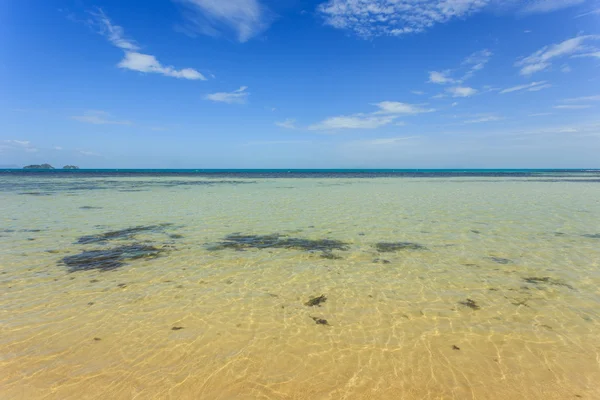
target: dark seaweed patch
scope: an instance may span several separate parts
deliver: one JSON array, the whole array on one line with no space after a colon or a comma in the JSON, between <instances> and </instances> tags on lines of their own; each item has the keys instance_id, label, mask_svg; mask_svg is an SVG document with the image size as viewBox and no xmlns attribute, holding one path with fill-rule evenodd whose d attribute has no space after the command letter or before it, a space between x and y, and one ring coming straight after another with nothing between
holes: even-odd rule
<instances>
[{"instance_id":1,"label":"dark seaweed patch","mask_svg":"<svg viewBox=\"0 0 600 400\"><path fill-rule=\"evenodd\" d=\"M140 244L131 244L108 249L84 251L78 254L65 257L61 260L62 264L68 267L69 272L83 271L88 270L97 270L106 271L115 269L124 266L127 261L144 258L150 259L158 257L164 250L153 246Z\"/></svg>"},{"instance_id":2,"label":"dark seaweed patch","mask_svg":"<svg viewBox=\"0 0 600 400\"><path fill-rule=\"evenodd\" d=\"M321 296L310 298L304 305L312 307L317 306L321 307L321 303L322 303L326 302L327 298L325 295L321 295Z\"/></svg>"},{"instance_id":3,"label":"dark seaweed patch","mask_svg":"<svg viewBox=\"0 0 600 400\"><path fill-rule=\"evenodd\" d=\"M470 308L474 310L479 310L480 308L480 306L473 300L468 298L464 301L460 301L459 304Z\"/></svg>"},{"instance_id":4,"label":"dark seaweed patch","mask_svg":"<svg viewBox=\"0 0 600 400\"><path fill-rule=\"evenodd\" d=\"M183 235L179 234L172 234L168 236L170 237L168 238L175 239L180 239L184 237Z\"/></svg>"},{"instance_id":5,"label":"dark seaweed patch","mask_svg":"<svg viewBox=\"0 0 600 400\"><path fill-rule=\"evenodd\" d=\"M496 263L505 265L513 263L513 261L509 259L492 256L487 258L489 259Z\"/></svg>"},{"instance_id":6,"label":"dark seaweed patch","mask_svg":"<svg viewBox=\"0 0 600 400\"><path fill-rule=\"evenodd\" d=\"M227 249L242 250L254 248L259 249L277 248L286 249L294 249L306 251L320 251L324 253L329 253L333 250L348 250L349 248L347 243L341 241L329 239L314 239L296 238L278 234L262 235L254 235L232 234L225 237L223 241L213 246L209 247L209 250L222 250Z\"/></svg>"},{"instance_id":7,"label":"dark seaweed patch","mask_svg":"<svg viewBox=\"0 0 600 400\"><path fill-rule=\"evenodd\" d=\"M588 238L600 239L600 234L585 234L581 236Z\"/></svg>"},{"instance_id":8,"label":"dark seaweed patch","mask_svg":"<svg viewBox=\"0 0 600 400\"><path fill-rule=\"evenodd\" d=\"M377 258L373 260L373 263L376 263L389 264L392 262L386 259L381 259Z\"/></svg>"},{"instance_id":9,"label":"dark seaweed patch","mask_svg":"<svg viewBox=\"0 0 600 400\"><path fill-rule=\"evenodd\" d=\"M482 233L478 230L471 230L472 233L478 234Z\"/></svg>"},{"instance_id":10,"label":"dark seaweed patch","mask_svg":"<svg viewBox=\"0 0 600 400\"><path fill-rule=\"evenodd\" d=\"M331 252L323 252L320 257L322 258L335 260L342 259L342 257L338 255Z\"/></svg>"},{"instance_id":11,"label":"dark seaweed patch","mask_svg":"<svg viewBox=\"0 0 600 400\"><path fill-rule=\"evenodd\" d=\"M522 279L528 283L537 285L541 284L545 284L557 286L561 286L566 287L573 290L574 288L570 285L558 279L556 279L549 277L527 277Z\"/></svg>"},{"instance_id":12,"label":"dark seaweed patch","mask_svg":"<svg viewBox=\"0 0 600 400\"><path fill-rule=\"evenodd\" d=\"M316 317L312 317L311 315L311 319L313 319L317 325L326 325L328 326L329 324L327 320Z\"/></svg>"},{"instance_id":13,"label":"dark seaweed patch","mask_svg":"<svg viewBox=\"0 0 600 400\"><path fill-rule=\"evenodd\" d=\"M104 207L88 206L83 206L78 208L85 210L101 209Z\"/></svg>"},{"instance_id":14,"label":"dark seaweed patch","mask_svg":"<svg viewBox=\"0 0 600 400\"><path fill-rule=\"evenodd\" d=\"M77 240L76 244L81 244L100 243L116 239L132 239L137 234L144 232L160 232L173 224L166 223L166 224L133 227L115 231L111 231L99 234L82 236Z\"/></svg>"},{"instance_id":15,"label":"dark seaweed patch","mask_svg":"<svg viewBox=\"0 0 600 400\"><path fill-rule=\"evenodd\" d=\"M20 195L24 195L37 196L50 196L51 194L52 193L40 192L22 192L18 194Z\"/></svg>"},{"instance_id":16,"label":"dark seaweed patch","mask_svg":"<svg viewBox=\"0 0 600 400\"><path fill-rule=\"evenodd\" d=\"M376 250L379 252L393 252L405 250L426 250L427 248L421 244L408 242L380 242L375 245Z\"/></svg>"}]
</instances>

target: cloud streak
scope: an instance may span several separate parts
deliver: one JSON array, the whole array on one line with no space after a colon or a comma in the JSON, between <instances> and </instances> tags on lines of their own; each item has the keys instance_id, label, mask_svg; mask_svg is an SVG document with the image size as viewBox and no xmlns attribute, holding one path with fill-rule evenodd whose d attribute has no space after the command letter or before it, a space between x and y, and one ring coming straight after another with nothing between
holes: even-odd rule
<instances>
[{"instance_id":1,"label":"cloud streak","mask_svg":"<svg viewBox=\"0 0 600 400\"><path fill-rule=\"evenodd\" d=\"M500 94L504 94L519 91L525 90L528 91L536 91L543 90L543 89L551 87L552 86L546 82L548 81L540 81L536 82L532 82L528 84L520 85L504 89L499 92Z\"/></svg>"},{"instance_id":2,"label":"cloud streak","mask_svg":"<svg viewBox=\"0 0 600 400\"><path fill-rule=\"evenodd\" d=\"M132 125L132 122L123 120L114 120L110 118L111 116L108 112L96 110L87 110L83 115L77 116L72 116L71 119L81 122L86 123L98 125L112 124L113 125Z\"/></svg>"},{"instance_id":3,"label":"cloud streak","mask_svg":"<svg viewBox=\"0 0 600 400\"><path fill-rule=\"evenodd\" d=\"M585 44L588 42L600 39L599 35L584 35L568 39L560 43L545 46L530 55L519 60L514 65L520 68L520 74L526 76L545 70L551 66L553 59L569 56L588 56L598 49Z\"/></svg>"},{"instance_id":4,"label":"cloud streak","mask_svg":"<svg viewBox=\"0 0 600 400\"><path fill-rule=\"evenodd\" d=\"M426 108L419 105L415 105L406 103L389 101L383 101L378 103L374 104L379 110L371 113L362 113L330 117L318 123L308 127L309 130L322 131L330 131L344 129L375 129L389 124L393 122L402 115L412 115L436 111L434 109Z\"/></svg>"},{"instance_id":5,"label":"cloud streak","mask_svg":"<svg viewBox=\"0 0 600 400\"><path fill-rule=\"evenodd\" d=\"M238 89L232 92L219 92L211 94L206 95L204 99L216 102L221 102L231 104L242 104L246 102L248 97L251 93L247 92L248 87L247 86L243 86Z\"/></svg>"},{"instance_id":6,"label":"cloud streak","mask_svg":"<svg viewBox=\"0 0 600 400\"><path fill-rule=\"evenodd\" d=\"M267 8L260 4L258 0L173 0L185 7L184 16L187 22L184 28L185 31L198 33L215 37L220 36L223 31L233 31L238 41L243 43L256 36L268 28L272 20L271 14Z\"/></svg>"},{"instance_id":7,"label":"cloud streak","mask_svg":"<svg viewBox=\"0 0 600 400\"><path fill-rule=\"evenodd\" d=\"M91 13L93 20L92 25L99 29L99 33L106 37L114 46L125 52L125 57L116 65L120 68L146 73L155 73L170 77L191 80L206 80L205 76L196 70L191 68L177 69L172 66L166 66L160 63L155 56L138 52L139 48L135 41L126 38L122 27L114 24L105 14L102 9L99 8Z\"/></svg>"}]
</instances>

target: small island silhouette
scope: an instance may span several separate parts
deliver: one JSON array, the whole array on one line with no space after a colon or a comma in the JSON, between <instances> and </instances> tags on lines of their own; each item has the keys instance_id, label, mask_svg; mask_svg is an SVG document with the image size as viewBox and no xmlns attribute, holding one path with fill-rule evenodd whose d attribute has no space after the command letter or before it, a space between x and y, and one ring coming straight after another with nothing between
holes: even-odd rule
<instances>
[{"instance_id":1,"label":"small island silhouette","mask_svg":"<svg viewBox=\"0 0 600 400\"><path fill-rule=\"evenodd\" d=\"M55 169L53 166L47 163L45 163L40 165L36 164L24 166L23 169L42 169L51 170ZM68 169L72 170L79 169L79 167L74 165L67 165L62 168L64 169Z\"/></svg>"}]
</instances>

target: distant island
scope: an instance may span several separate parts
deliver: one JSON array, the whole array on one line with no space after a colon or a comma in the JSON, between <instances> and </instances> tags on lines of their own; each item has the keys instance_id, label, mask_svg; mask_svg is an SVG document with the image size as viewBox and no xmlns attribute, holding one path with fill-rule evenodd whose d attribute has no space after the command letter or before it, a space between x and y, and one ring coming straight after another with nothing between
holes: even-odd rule
<instances>
[{"instance_id":1,"label":"distant island","mask_svg":"<svg viewBox=\"0 0 600 400\"><path fill-rule=\"evenodd\" d=\"M22 168L24 169L45 169L50 170L55 169L54 167L49 164L45 163L40 165L33 164L35 165L29 165ZM79 167L74 165L67 165L62 168L65 169L70 170L74 170L79 169Z\"/></svg>"},{"instance_id":2,"label":"distant island","mask_svg":"<svg viewBox=\"0 0 600 400\"><path fill-rule=\"evenodd\" d=\"M29 165L22 168L24 169L55 169L54 167L49 164L45 163L46 164L36 165Z\"/></svg>"}]
</instances>

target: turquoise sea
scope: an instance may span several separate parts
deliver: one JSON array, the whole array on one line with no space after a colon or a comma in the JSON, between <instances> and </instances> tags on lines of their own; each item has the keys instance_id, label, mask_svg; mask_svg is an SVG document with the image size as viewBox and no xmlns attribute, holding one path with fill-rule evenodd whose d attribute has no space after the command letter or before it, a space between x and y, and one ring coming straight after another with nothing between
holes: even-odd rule
<instances>
[{"instance_id":1,"label":"turquoise sea","mask_svg":"<svg viewBox=\"0 0 600 400\"><path fill-rule=\"evenodd\" d=\"M0 170L0 399L17 399L596 399L600 396L600 170L80 170L74 171Z\"/></svg>"}]
</instances>

